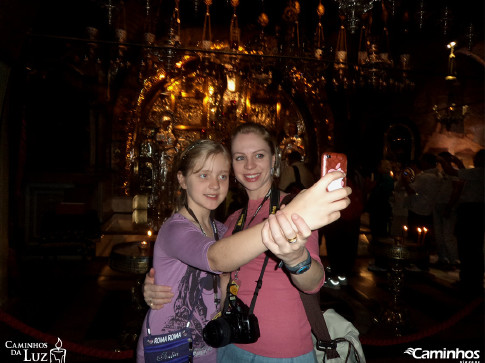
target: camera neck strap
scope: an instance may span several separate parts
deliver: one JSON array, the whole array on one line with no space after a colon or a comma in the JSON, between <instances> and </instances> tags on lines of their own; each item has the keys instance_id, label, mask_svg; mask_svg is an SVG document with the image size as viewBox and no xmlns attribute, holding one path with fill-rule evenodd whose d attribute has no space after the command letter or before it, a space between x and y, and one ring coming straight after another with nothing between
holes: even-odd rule
<instances>
[{"instance_id":1,"label":"camera neck strap","mask_svg":"<svg viewBox=\"0 0 485 363\"><path fill-rule=\"evenodd\" d=\"M249 222L248 225L252 222L266 201L270 198L269 214L274 214L279 209L280 201L280 190L273 185L266 195ZM269 253L266 252L266 255L262 267L260 275L256 283L256 287L253 296L249 309L249 314L253 314L254 309L258 294L262 286L262 281L265 269L267 265L269 258ZM248 208L248 204L241 212L235 227L232 234L234 234L244 229ZM230 291L230 287L232 275L227 287L227 295L232 294ZM223 308L226 309L228 303L228 299L227 297Z\"/></svg>"},{"instance_id":2,"label":"camera neck strap","mask_svg":"<svg viewBox=\"0 0 485 363\"><path fill-rule=\"evenodd\" d=\"M218 306L219 308L220 300L218 292L218 276L214 275L213 276L213 280L214 302L217 308ZM207 235L200 223L198 219L193 211L188 205L187 201L185 201L184 205L186 209L198 225L201 231L204 235L204 236L208 236ZM217 242L219 239L218 231L213 216L213 211L211 211L210 219L211 225L213 232L214 238Z\"/></svg>"},{"instance_id":3,"label":"camera neck strap","mask_svg":"<svg viewBox=\"0 0 485 363\"><path fill-rule=\"evenodd\" d=\"M187 201L185 201L184 205L186 209L191 216L198 225L201 231L204 235L204 236L208 236L207 235L199 221L195 214L192 210L188 205ZM210 219L211 225L213 232L214 238L216 241L219 240L218 231L214 219L212 215L213 214L211 211Z\"/></svg>"},{"instance_id":4,"label":"camera neck strap","mask_svg":"<svg viewBox=\"0 0 485 363\"><path fill-rule=\"evenodd\" d=\"M186 326L188 328L190 325L196 305L202 295L202 292L204 288L202 285L199 285L199 290L197 299L194 300L194 304L190 312ZM188 212L192 217L198 225L203 235L207 236L206 232L205 232L195 214L189 206L185 202L185 206ZM218 230L214 220L211 215L210 219L215 241L219 240ZM214 300L216 304L218 304L217 287L217 282L214 277L213 285L214 291ZM151 335L151 332L149 324L150 311L153 309L148 309L147 320L146 326L148 335Z\"/></svg>"}]
</instances>

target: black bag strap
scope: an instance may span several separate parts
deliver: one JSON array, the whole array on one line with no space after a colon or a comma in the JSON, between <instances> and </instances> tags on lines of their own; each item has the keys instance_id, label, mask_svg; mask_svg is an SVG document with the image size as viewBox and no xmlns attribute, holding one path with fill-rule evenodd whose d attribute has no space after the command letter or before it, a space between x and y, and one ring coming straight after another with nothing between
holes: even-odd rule
<instances>
[{"instance_id":1,"label":"black bag strap","mask_svg":"<svg viewBox=\"0 0 485 363\"><path fill-rule=\"evenodd\" d=\"M299 291L301 299L305 309L306 314L312 330L317 339L316 349L326 352L327 359L339 358L340 356L337 351L337 341L332 339L330 336L327 325L322 314L319 301L320 301L320 293L314 294L306 294L301 291ZM296 196L293 194L287 194L284 198L280 204L288 204Z\"/></svg>"},{"instance_id":2,"label":"black bag strap","mask_svg":"<svg viewBox=\"0 0 485 363\"><path fill-rule=\"evenodd\" d=\"M293 168L295 176L295 181L297 186L303 189L304 189L304 187L301 181L301 179L299 169L296 165L293 165Z\"/></svg>"},{"instance_id":3,"label":"black bag strap","mask_svg":"<svg viewBox=\"0 0 485 363\"><path fill-rule=\"evenodd\" d=\"M334 339L330 336L326 322L320 308L319 301L320 294L306 294L300 291L300 296L303 303L312 330L317 339L315 348L325 352L326 358L331 359L340 357L336 347L338 343L348 343L348 350L345 360L346 363L353 352L354 361L360 362L360 357L353 343L344 337L337 337Z\"/></svg>"},{"instance_id":4,"label":"black bag strap","mask_svg":"<svg viewBox=\"0 0 485 363\"><path fill-rule=\"evenodd\" d=\"M302 301L312 330L317 339L316 349L326 352L328 359L339 358L340 356L337 351L337 342L330 337L329 331L321 310L319 302L320 294L306 294L300 291L300 297Z\"/></svg>"}]
</instances>

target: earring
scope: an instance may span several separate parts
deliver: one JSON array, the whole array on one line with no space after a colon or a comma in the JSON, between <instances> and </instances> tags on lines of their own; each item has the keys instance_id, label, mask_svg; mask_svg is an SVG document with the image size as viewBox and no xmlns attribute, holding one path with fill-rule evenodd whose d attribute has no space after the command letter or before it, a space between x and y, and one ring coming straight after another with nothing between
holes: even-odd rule
<instances>
[{"instance_id":1,"label":"earring","mask_svg":"<svg viewBox=\"0 0 485 363\"><path fill-rule=\"evenodd\" d=\"M270 174L273 175L274 175L274 171L275 171L273 166L270 170Z\"/></svg>"}]
</instances>

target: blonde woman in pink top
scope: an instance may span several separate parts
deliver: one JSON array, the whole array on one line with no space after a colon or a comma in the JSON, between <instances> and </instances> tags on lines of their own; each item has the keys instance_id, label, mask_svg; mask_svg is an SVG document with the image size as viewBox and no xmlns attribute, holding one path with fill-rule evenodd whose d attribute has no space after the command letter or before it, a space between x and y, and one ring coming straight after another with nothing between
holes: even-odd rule
<instances>
[{"instance_id":1,"label":"blonde woman in pink top","mask_svg":"<svg viewBox=\"0 0 485 363\"><path fill-rule=\"evenodd\" d=\"M228 272L235 271L220 278L223 292L230 281L238 285L237 297L248 306L250 305L265 257L269 252L269 259L264 272L263 282L253 311L259 322L260 337L253 343L244 344L232 343L219 348L217 361L226 363L235 362L315 363L311 331L298 291L316 294L324 283L324 270L319 257L318 237L317 232L310 232L339 218L341 210L349 205L348 195L352 191L347 187L331 192L326 190L329 183L342 176L340 172L331 173L302 193L283 209L274 215L270 214L270 196L278 192L272 183L279 166L279 161L275 142L266 129L259 124L247 123L237 127L232 136L231 145L232 165L236 179L244 188L248 197L247 206L228 217L225 224L227 231L223 239L219 241L220 249L209 250L208 259L211 265L211 258L225 260L213 270ZM168 286L154 285L152 276L148 275L145 282L145 300L154 308L159 308L172 299ZM241 261L240 254L249 257L247 261ZM284 193L280 193L279 200L284 199ZM298 222L297 229L292 222ZM291 217L292 223L285 216ZM238 237L237 241L229 240ZM242 221L237 229L238 221Z\"/></svg>"}]
</instances>

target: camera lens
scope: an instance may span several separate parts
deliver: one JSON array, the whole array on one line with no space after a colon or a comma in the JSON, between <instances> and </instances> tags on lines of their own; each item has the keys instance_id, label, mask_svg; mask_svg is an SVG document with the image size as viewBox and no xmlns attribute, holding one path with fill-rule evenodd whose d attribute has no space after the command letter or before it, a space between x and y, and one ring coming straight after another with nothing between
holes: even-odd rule
<instances>
[{"instance_id":1,"label":"camera lens","mask_svg":"<svg viewBox=\"0 0 485 363\"><path fill-rule=\"evenodd\" d=\"M203 338L206 343L210 346L216 348L225 346L231 342L231 328L228 323L225 319L219 318L211 321L204 327L203 332Z\"/></svg>"}]
</instances>

